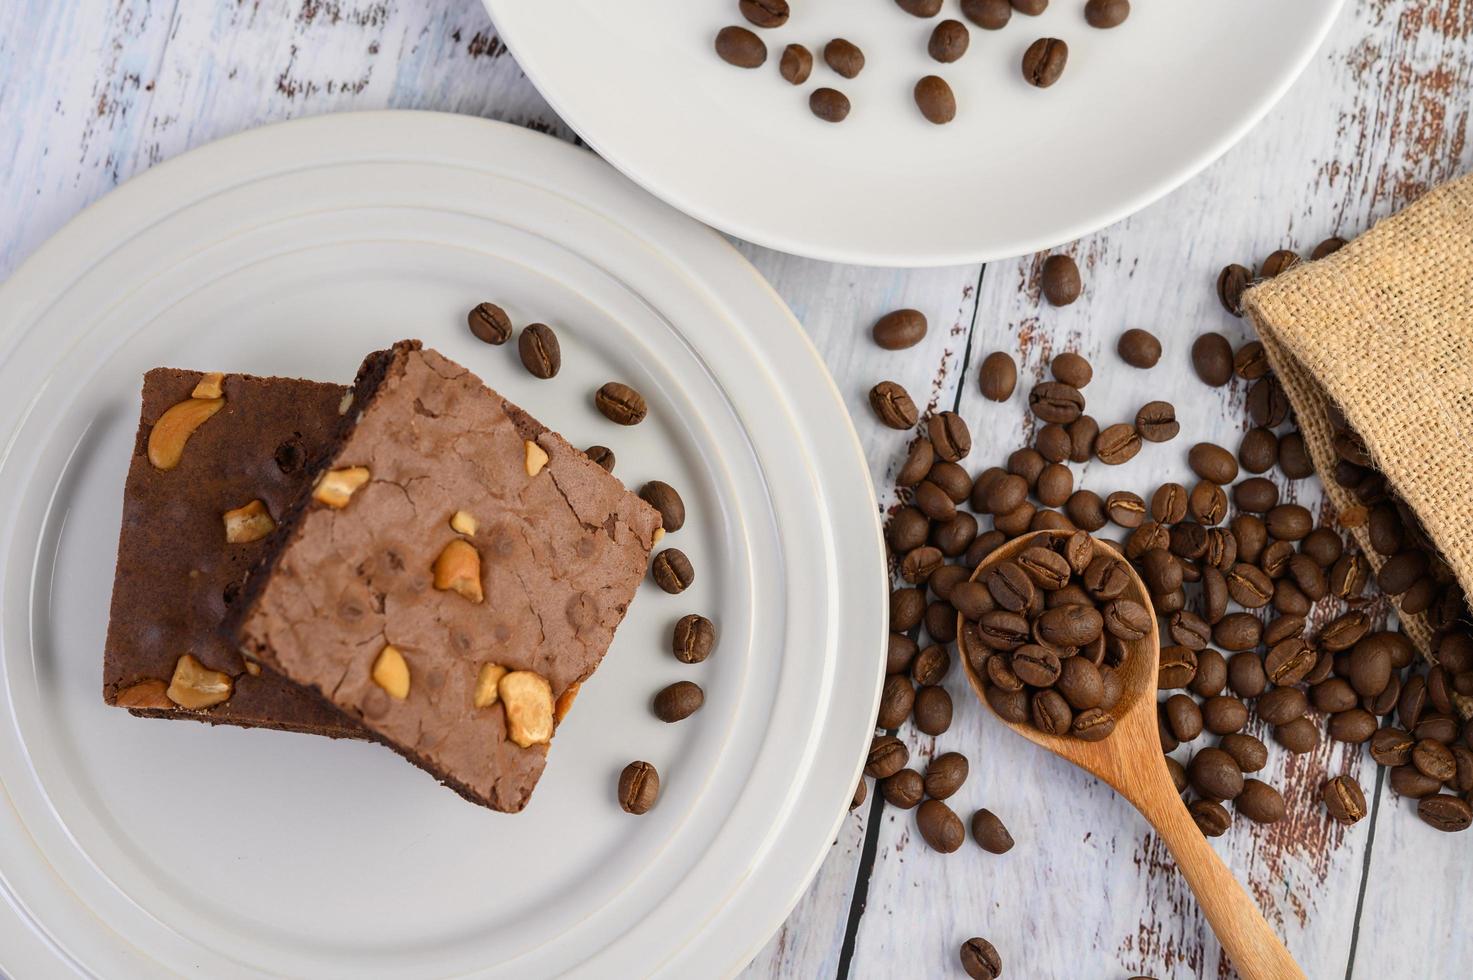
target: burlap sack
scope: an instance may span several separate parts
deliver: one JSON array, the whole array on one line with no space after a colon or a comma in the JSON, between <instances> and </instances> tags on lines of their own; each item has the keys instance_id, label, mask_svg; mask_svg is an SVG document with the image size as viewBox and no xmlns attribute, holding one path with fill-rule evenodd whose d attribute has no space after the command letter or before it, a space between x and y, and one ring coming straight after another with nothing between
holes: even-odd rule
<instances>
[{"instance_id":1,"label":"burlap sack","mask_svg":"<svg viewBox=\"0 0 1473 980\"><path fill-rule=\"evenodd\" d=\"M1415 511L1469 596L1473 596L1473 174L1438 188L1331 255L1251 288L1243 304L1293 405L1299 425L1332 505L1343 515L1358 502L1329 478L1336 461L1326 407L1335 402L1366 444L1378 468ZM1430 630L1420 616L1404 616L1403 628L1427 654ZM1381 567L1363 526L1351 531L1374 567ZM1460 699L1464 715L1473 716L1473 699Z\"/></svg>"}]
</instances>

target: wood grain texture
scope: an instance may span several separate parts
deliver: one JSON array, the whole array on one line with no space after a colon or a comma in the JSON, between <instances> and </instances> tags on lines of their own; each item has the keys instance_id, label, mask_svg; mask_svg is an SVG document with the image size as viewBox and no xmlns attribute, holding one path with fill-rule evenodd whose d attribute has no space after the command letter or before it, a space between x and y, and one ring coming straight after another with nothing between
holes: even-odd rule
<instances>
[{"instance_id":1,"label":"wood grain texture","mask_svg":"<svg viewBox=\"0 0 1473 980\"><path fill-rule=\"evenodd\" d=\"M1186 349L1199 330L1218 328L1238 343L1247 328L1217 307L1211 284L1224 261L1257 261L1284 244L1306 251L1328 234L1353 235L1432 184L1473 164L1467 129L1473 72L1473 0L1352 0L1326 45L1280 106L1223 160L1153 207L1068 247L1081 261L1086 295L1064 310L1039 304L1037 255L975 267L910 272L835 266L739 245L789 302L824 356L865 442L882 509L897 503L891 482L908 437L876 424L864 396L884 377L902 382L921 406L957 407L974 430L971 470L999 461L1031 431L1022 395L1056 350L1078 349L1097 365L1088 410L1103 422L1129 419L1143 402L1163 397L1178 404L1184 432L1122 467L1076 466L1076 483L1101 491L1149 488L1186 475L1185 448L1203 438L1235 447L1244 428L1241 385L1209 391L1190 375ZM441 109L502 119L572 139L504 49L478 0L13 0L0 7L0 279L70 217L129 176L202 143L268 122L314 113L389 107ZM867 805L847 817L818 880L746 974L756 977L881 977L957 975L956 949L969 935L988 935L1002 950L1008 977L1227 977L1232 975L1164 845L1109 788L1017 738L974 703L958 668L945 681L958 707L952 729L938 739L903 730L918 768L937 751L962 750L972 761L972 775L952 802L964 819L984 804L1006 819L1019 844L1000 858L968 844L944 858L920 843L911 813ZM1284 792L1291 816L1272 828L1239 824L1211 845L1246 884L1311 978L1462 976L1473 961L1473 934L1457 901L1469 884L1468 836L1441 835L1421 824L1379 779L1363 753L1329 745L1297 758L1273 748L1266 778ZM1358 776L1374 803L1373 816L1349 830L1328 823L1316 799L1321 782L1341 772ZM867 330L878 315L903 305L926 312L931 330L917 349L892 354L874 347ZM1000 406L976 395L976 364L993 348L1020 357L1020 394ZM1162 363L1147 373L1125 368L1112 353L1115 337L1127 326L1148 327L1166 344ZM1307 481L1285 493L1314 508L1320 495Z\"/></svg>"}]
</instances>

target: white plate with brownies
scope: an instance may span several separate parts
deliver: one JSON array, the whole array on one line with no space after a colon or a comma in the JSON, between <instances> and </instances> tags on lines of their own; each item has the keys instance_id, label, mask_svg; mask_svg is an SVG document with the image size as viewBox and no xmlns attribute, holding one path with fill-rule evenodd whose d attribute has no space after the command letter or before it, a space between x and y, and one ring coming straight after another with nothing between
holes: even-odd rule
<instances>
[{"instance_id":1,"label":"white plate with brownies","mask_svg":"<svg viewBox=\"0 0 1473 980\"><path fill-rule=\"evenodd\" d=\"M784 919L827 850L858 780L878 697L887 604L883 545L864 458L836 391L797 323L769 287L719 236L660 204L588 153L526 130L464 117L377 112L297 121L226 139L143 174L75 219L0 288L0 966L18 976L681 976L735 973Z\"/></svg>"},{"instance_id":2,"label":"white plate with brownies","mask_svg":"<svg viewBox=\"0 0 1473 980\"><path fill-rule=\"evenodd\" d=\"M1233 3L1084 0L662 0L633 4L590 0L483 0L519 65L560 116L606 159L665 201L723 231L774 249L831 261L890 266L941 266L1010 257L1060 244L1116 221L1160 198L1224 153L1268 111L1305 67L1330 28L1344 0L1237 0Z\"/></svg>"}]
</instances>

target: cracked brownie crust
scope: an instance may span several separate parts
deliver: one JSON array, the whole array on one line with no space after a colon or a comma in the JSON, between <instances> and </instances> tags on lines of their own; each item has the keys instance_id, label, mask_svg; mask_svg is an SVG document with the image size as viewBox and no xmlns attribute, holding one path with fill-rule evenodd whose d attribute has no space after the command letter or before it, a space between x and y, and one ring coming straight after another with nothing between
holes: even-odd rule
<instances>
[{"instance_id":1,"label":"cracked brownie crust","mask_svg":"<svg viewBox=\"0 0 1473 980\"><path fill-rule=\"evenodd\" d=\"M315 691L382 740L468 798L501 811L522 809L545 763L554 700L565 710L578 684L598 666L644 572L659 514L559 436L489 389L472 373L412 340L367 358L355 388L355 401L318 487L292 514L278 550L250 577L235 629L243 652Z\"/></svg>"},{"instance_id":2,"label":"cracked brownie crust","mask_svg":"<svg viewBox=\"0 0 1473 980\"><path fill-rule=\"evenodd\" d=\"M265 671L255 675L218 629L249 570L269 550L269 536L228 542L224 514L259 501L250 513L279 520L310 483L313 459L328 450L341 423L339 406L348 389L335 384L231 374L217 380L222 404L189 433L175 466L161 470L149 457L154 426L171 408L189 402L205 374L158 367L145 374L140 421L127 480L104 662L103 699L146 717L183 717L209 722L361 738L361 730L309 692ZM229 681L214 680L229 693L221 702L193 711L171 700L168 691L183 655L191 655L205 671L223 674ZM190 704L198 703L175 688L174 693Z\"/></svg>"}]
</instances>

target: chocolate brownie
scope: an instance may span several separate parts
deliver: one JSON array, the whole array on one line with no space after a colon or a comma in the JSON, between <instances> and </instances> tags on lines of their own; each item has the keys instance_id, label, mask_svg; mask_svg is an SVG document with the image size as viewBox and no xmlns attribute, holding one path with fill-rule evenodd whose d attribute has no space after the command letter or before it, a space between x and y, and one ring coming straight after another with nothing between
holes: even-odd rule
<instances>
[{"instance_id":1,"label":"chocolate brownie","mask_svg":"<svg viewBox=\"0 0 1473 980\"><path fill-rule=\"evenodd\" d=\"M383 741L473 802L512 813L524 807L542 771L556 721L602 659L643 575L660 518L659 513L558 435L484 385L474 374L412 340L368 357L358 375L351 414L313 490L295 507L272 554L252 573L233 617L242 652L320 694Z\"/></svg>"},{"instance_id":2,"label":"chocolate brownie","mask_svg":"<svg viewBox=\"0 0 1473 980\"><path fill-rule=\"evenodd\" d=\"M266 554L272 525L311 484L311 459L324 455L343 420L340 408L349 390L341 385L233 374L222 376L159 367L145 375L140 423L127 479L104 663L103 699L141 716L169 717L360 738L362 731L311 693L244 660L220 631L221 623L248 570Z\"/></svg>"}]
</instances>

